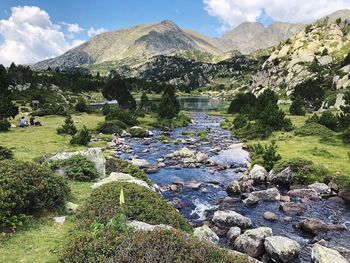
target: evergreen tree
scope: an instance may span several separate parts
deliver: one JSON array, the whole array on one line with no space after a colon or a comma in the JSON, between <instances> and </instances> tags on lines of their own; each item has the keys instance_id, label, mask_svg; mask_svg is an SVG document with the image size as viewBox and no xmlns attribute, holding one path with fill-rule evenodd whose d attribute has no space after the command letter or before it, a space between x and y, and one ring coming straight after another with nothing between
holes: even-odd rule
<instances>
[{"instance_id":1,"label":"evergreen tree","mask_svg":"<svg viewBox=\"0 0 350 263\"><path fill-rule=\"evenodd\" d=\"M150 102L146 93L144 92L143 91L140 101L139 108L142 109L148 109L149 105L150 107Z\"/></svg>"},{"instance_id":2,"label":"evergreen tree","mask_svg":"<svg viewBox=\"0 0 350 263\"><path fill-rule=\"evenodd\" d=\"M297 98L298 99L293 100L291 105L289 111L292 115L303 116L305 116L306 113L303 101L301 99Z\"/></svg>"},{"instance_id":3,"label":"evergreen tree","mask_svg":"<svg viewBox=\"0 0 350 263\"><path fill-rule=\"evenodd\" d=\"M82 129L75 135L72 138L70 142L71 144L82 145L87 146L89 143L91 139L91 136L88 130L84 124L83 129Z\"/></svg>"},{"instance_id":4,"label":"evergreen tree","mask_svg":"<svg viewBox=\"0 0 350 263\"><path fill-rule=\"evenodd\" d=\"M117 100L120 107L124 109L135 109L136 107L136 102L132 95L131 96L130 90L131 88L127 81L119 78L113 78L109 80L108 80L104 87L103 88L102 93L104 97L108 100Z\"/></svg>"},{"instance_id":5,"label":"evergreen tree","mask_svg":"<svg viewBox=\"0 0 350 263\"><path fill-rule=\"evenodd\" d=\"M159 108L159 112L158 112L160 117L166 119L171 119L177 116L180 110L180 105L176 97L175 88L169 85L165 87L160 103Z\"/></svg>"},{"instance_id":6,"label":"evergreen tree","mask_svg":"<svg viewBox=\"0 0 350 263\"><path fill-rule=\"evenodd\" d=\"M75 135L77 132L77 128L75 126L72 118L71 115L68 114L65 119L65 123L61 126L63 127L58 128L57 131L58 134L62 134Z\"/></svg>"},{"instance_id":7,"label":"evergreen tree","mask_svg":"<svg viewBox=\"0 0 350 263\"><path fill-rule=\"evenodd\" d=\"M8 77L5 67L2 65L0 65L0 120L4 121L4 119L6 119L10 117L14 118L18 113L18 107L15 106L12 101L12 96L11 91L8 87L10 83Z\"/></svg>"},{"instance_id":8,"label":"evergreen tree","mask_svg":"<svg viewBox=\"0 0 350 263\"><path fill-rule=\"evenodd\" d=\"M350 114L350 91L347 91L344 95L343 100L344 98L344 105L342 106L341 107L342 112L345 114Z\"/></svg>"}]
</instances>

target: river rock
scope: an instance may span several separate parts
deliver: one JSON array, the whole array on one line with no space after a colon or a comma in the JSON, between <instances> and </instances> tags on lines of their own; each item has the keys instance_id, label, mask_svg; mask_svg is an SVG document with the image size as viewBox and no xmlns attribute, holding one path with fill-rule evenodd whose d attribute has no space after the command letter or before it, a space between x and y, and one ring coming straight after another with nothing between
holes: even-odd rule
<instances>
[{"instance_id":1,"label":"river rock","mask_svg":"<svg viewBox=\"0 0 350 263\"><path fill-rule=\"evenodd\" d=\"M233 244L237 237L241 235L241 229L238 227L231 227L227 233L227 237L229 244Z\"/></svg>"},{"instance_id":2,"label":"river rock","mask_svg":"<svg viewBox=\"0 0 350 263\"><path fill-rule=\"evenodd\" d=\"M190 188L196 190L200 189L200 188L202 184L202 182L191 182L186 185L189 189Z\"/></svg>"},{"instance_id":3,"label":"river rock","mask_svg":"<svg viewBox=\"0 0 350 263\"><path fill-rule=\"evenodd\" d=\"M259 165L255 164L251 170L248 177L253 180L259 182L265 181L266 177L267 179L268 174L265 168Z\"/></svg>"},{"instance_id":4,"label":"river rock","mask_svg":"<svg viewBox=\"0 0 350 263\"><path fill-rule=\"evenodd\" d=\"M256 258L264 254L265 249L264 248L264 244L265 238L272 236L272 229L267 227L260 227L255 229L247 230L242 234L238 236L234 243L234 249L238 250L240 252L248 254L248 255Z\"/></svg>"},{"instance_id":5,"label":"river rock","mask_svg":"<svg viewBox=\"0 0 350 263\"><path fill-rule=\"evenodd\" d=\"M193 235L202 241L207 241L216 244L219 242L219 238L216 233L212 230L206 225L204 225L200 227L194 229Z\"/></svg>"},{"instance_id":6,"label":"river rock","mask_svg":"<svg viewBox=\"0 0 350 263\"><path fill-rule=\"evenodd\" d=\"M48 159L48 161L65 160L77 155L81 155L85 156L88 160L93 162L94 163L97 170L101 176L101 177L105 177L106 173L106 171L105 167L106 161L103 155L102 149L100 148L88 148L90 149L74 152L63 152L55 154L55 155Z\"/></svg>"},{"instance_id":7,"label":"river rock","mask_svg":"<svg viewBox=\"0 0 350 263\"><path fill-rule=\"evenodd\" d=\"M338 251L328 248L325 247L318 244L315 244L312 249L312 253L311 255L313 262L318 263L349 263Z\"/></svg>"},{"instance_id":8,"label":"river rock","mask_svg":"<svg viewBox=\"0 0 350 263\"><path fill-rule=\"evenodd\" d=\"M242 191L240 182L237 180L232 181L228 186L227 185L226 191L230 196L233 195L239 195L241 192Z\"/></svg>"},{"instance_id":9,"label":"river rock","mask_svg":"<svg viewBox=\"0 0 350 263\"><path fill-rule=\"evenodd\" d=\"M293 183L293 173L290 167L288 167L284 169L284 170L277 174L273 176L272 177L271 181L274 183L282 185L291 185L289 184Z\"/></svg>"},{"instance_id":10,"label":"river rock","mask_svg":"<svg viewBox=\"0 0 350 263\"><path fill-rule=\"evenodd\" d=\"M307 206L305 204L301 203L288 202L284 202L280 204L280 209L285 212L300 213L298 214L303 213L307 210Z\"/></svg>"},{"instance_id":11,"label":"river rock","mask_svg":"<svg viewBox=\"0 0 350 263\"><path fill-rule=\"evenodd\" d=\"M269 221L274 221L278 220L278 216L275 214L271 212L265 212L263 215L264 219L268 220Z\"/></svg>"},{"instance_id":12,"label":"river rock","mask_svg":"<svg viewBox=\"0 0 350 263\"><path fill-rule=\"evenodd\" d=\"M292 260L298 256L300 252L301 248L298 242L297 242L286 237L280 236L271 236L273 237L268 237L265 239L264 246L266 251L272 259L276 260L278 262L288 262Z\"/></svg>"},{"instance_id":13,"label":"river rock","mask_svg":"<svg viewBox=\"0 0 350 263\"><path fill-rule=\"evenodd\" d=\"M350 203L350 191L348 191L341 189L338 194L338 196L342 198L346 203Z\"/></svg>"},{"instance_id":14,"label":"river rock","mask_svg":"<svg viewBox=\"0 0 350 263\"><path fill-rule=\"evenodd\" d=\"M312 189L296 189L292 190L289 190L287 194L292 197L305 198L305 197L311 200L319 200L320 198L317 193L316 190Z\"/></svg>"},{"instance_id":15,"label":"river rock","mask_svg":"<svg viewBox=\"0 0 350 263\"><path fill-rule=\"evenodd\" d=\"M237 226L244 229L251 227L252 223L250 219L234 211L216 211L213 216L212 220L215 224L221 228L229 228L235 226Z\"/></svg>"},{"instance_id":16,"label":"river rock","mask_svg":"<svg viewBox=\"0 0 350 263\"><path fill-rule=\"evenodd\" d=\"M308 188L311 189L315 190L319 196L324 197L329 197L331 193L331 188L327 185L323 183L316 183L309 185Z\"/></svg>"},{"instance_id":17,"label":"river rock","mask_svg":"<svg viewBox=\"0 0 350 263\"><path fill-rule=\"evenodd\" d=\"M243 202L248 205L257 203L261 201L279 201L280 199L280 194L277 188L268 188L270 189L260 191L256 191L249 194L248 198L246 198Z\"/></svg>"},{"instance_id":18,"label":"river rock","mask_svg":"<svg viewBox=\"0 0 350 263\"><path fill-rule=\"evenodd\" d=\"M144 159L134 158L132 158L131 163L131 164L140 168L144 168L150 166L149 162Z\"/></svg>"},{"instance_id":19,"label":"river rock","mask_svg":"<svg viewBox=\"0 0 350 263\"><path fill-rule=\"evenodd\" d=\"M131 137L137 137L141 138L151 136L149 131L141 127L137 126L132 126L134 127L129 128L128 132L130 133Z\"/></svg>"},{"instance_id":20,"label":"river rock","mask_svg":"<svg viewBox=\"0 0 350 263\"><path fill-rule=\"evenodd\" d=\"M182 149L175 152L173 154L174 157L187 158L195 158L195 153L186 147L182 148Z\"/></svg>"},{"instance_id":21,"label":"river rock","mask_svg":"<svg viewBox=\"0 0 350 263\"><path fill-rule=\"evenodd\" d=\"M152 225L144 222L134 220L127 223L128 228L129 227L132 227L139 231L144 231L149 232L147 231L152 231L158 228L163 229L167 229L169 230L174 229L171 226L163 224L156 225Z\"/></svg>"},{"instance_id":22,"label":"river rock","mask_svg":"<svg viewBox=\"0 0 350 263\"><path fill-rule=\"evenodd\" d=\"M131 137L131 134L128 132L124 130L123 130L120 136L124 138L127 137Z\"/></svg>"},{"instance_id":23,"label":"river rock","mask_svg":"<svg viewBox=\"0 0 350 263\"><path fill-rule=\"evenodd\" d=\"M306 232L313 233L311 234L317 235L322 232L324 231L333 230L343 230L346 228L342 225L328 224L321 220L314 218L307 218L309 219L302 220L299 224L302 230L303 230Z\"/></svg>"}]
</instances>

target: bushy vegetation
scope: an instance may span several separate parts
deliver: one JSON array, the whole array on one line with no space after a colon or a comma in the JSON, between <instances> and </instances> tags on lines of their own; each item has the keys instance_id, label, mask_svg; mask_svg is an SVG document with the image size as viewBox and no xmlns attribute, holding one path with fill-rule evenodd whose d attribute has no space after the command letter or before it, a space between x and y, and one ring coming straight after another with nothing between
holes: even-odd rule
<instances>
[{"instance_id":1,"label":"bushy vegetation","mask_svg":"<svg viewBox=\"0 0 350 263\"><path fill-rule=\"evenodd\" d=\"M0 198L0 229L15 228L33 214L44 209L58 209L62 207L70 192L68 185L63 178L54 174L50 171L37 164L33 163L10 160L0 161L0 173L1 177L0 184L1 193Z\"/></svg>"},{"instance_id":2,"label":"bushy vegetation","mask_svg":"<svg viewBox=\"0 0 350 263\"><path fill-rule=\"evenodd\" d=\"M298 98L293 100L289 110L290 112L290 114L300 116L305 116L306 112L304 104L302 100Z\"/></svg>"},{"instance_id":3,"label":"bushy vegetation","mask_svg":"<svg viewBox=\"0 0 350 263\"><path fill-rule=\"evenodd\" d=\"M104 97L108 100L117 100L119 105L122 109L127 109L131 110L136 108L136 102L130 92L132 88L129 82L125 81L122 79L118 77L114 77L110 79L109 79L102 89L102 93Z\"/></svg>"},{"instance_id":4,"label":"bushy vegetation","mask_svg":"<svg viewBox=\"0 0 350 263\"><path fill-rule=\"evenodd\" d=\"M282 160L276 163L274 167L275 172L280 172L289 166L295 175L295 178L298 183L311 183L316 181L323 182L327 183L330 177L329 172L325 167L315 165L312 161L300 158L294 158L292 159Z\"/></svg>"},{"instance_id":5,"label":"bushy vegetation","mask_svg":"<svg viewBox=\"0 0 350 263\"><path fill-rule=\"evenodd\" d=\"M87 146L89 143L91 139L91 136L88 130L85 125L84 125L82 129L78 131L78 133L73 136L70 142L71 144Z\"/></svg>"},{"instance_id":6,"label":"bushy vegetation","mask_svg":"<svg viewBox=\"0 0 350 263\"><path fill-rule=\"evenodd\" d=\"M277 146L274 140L271 144L267 145L267 144L264 146L259 143L254 145L254 152L255 154L253 160L255 163L259 163L268 171L272 170L276 162L280 160L281 158L277 151Z\"/></svg>"},{"instance_id":7,"label":"bushy vegetation","mask_svg":"<svg viewBox=\"0 0 350 263\"><path fill-rule=\"evenodd\" d=\"M158 119L156 123L153 126L156 128L175 128L188 126L191 122L191 118L183 114L179 114L178 116L172 119Z\"/></svg>"},{"instance_id":8,"label":"bushy vegetation","mask_svg":"<svg viewBox=\"0 0 350 263\"><path fill-rule=\"evenodd\" d=\"M96 179L100 176L96 168L95 164L91 161L88 160L85 156L81 155L75 155L68 159L64 159L60 160L52 161L48 163L50 169L54 171L58 169L62 169L63 170L65 175L70 179L77 181L92 181Z\"/></svg>"},{"instance_id":9,"label":"bushy vegetation","mask_svg":"<svg viewBox=\"0 0 350 263\"><path fill-rule=\"evenodd\" d=\"M78 112L82 112L89 113L91 112L91 110L89 106L84 98L80 98L76 104L75 106L75 110Z\"/></svg>"},{"instance_id":10,"label":"bushy vegetation","mask_svg":"<svg viewBox=\"0 0 350 263\"><path fill-rule=\"evenodd\" d=\"M166 119L172 119L177 116L180 110L180 105L177 99L176 94L175 88L169 85L165 87L159 106L159 111L158 113L161 118Z\"/></svg>"},{"instance_id":11,"label":"bushy vegetation","mask_svg":"<svg viewBox=\"0 0 350 263\"><path fill-rule=\"evenodd\" d=\"M273 131L270 127L264 125L260 122L258 121L256 122L249 122L248 125L240 129L234 131L235 135L239 138L250 140L257 139L262 139L262 140L266 139L270 137Z\"/></svg>"},{"instance_id":12,"label":"bushy vegetation","mask_svg":"<svg viewBox=\"0 0 350 263\"><path fill-rule=\"evenodd\" d=\"M127 127L127 126L124 122L117 120L109 120L111 121L106 121L98 123L97 127L97 131L98 131L104 134L112 134L116 133L117 134L121 134L122 130L126 129Z\"/></svg>"},{"instance_id":13,"label":"bushy vegetation","mask_svg":"<svg viewBox=\"0 0 350 263\"><path fill-rule=\"evenodd\" d=\"M138 124L137 118L135 114L133 112L125 110L119 107L107 104L105 104L102 110L102 111L105 116L106 121L116 121L114 120L120 121L124 123L128 126L133 126Z\"/></svg>"},{"instance_id":14,"label":"bushy vegetation","mask_svg":"<svg viewBox=\"0 0 350 263\"><path fill-rule=\"evenodd\" d=\"M350 127L346 129L341 135L342 141L346 144L350 144Z\"/></svg>"},{"instance_id":15,"label":"bushy vegetation","mask_svg":"<svg viewBox=\"0 0 350 263\"><path fill-rule=\"evenodd\" d=\"M243 114L239 114L234 120L233 123L234 128L237 129L244 128L248 123L248 118L244 115Z\"/></svg>"},{"instance_id":16,"label":"bushy vegetation","mask_svg":"<svg viewBox=\"0 0 350 263\"><path fill-rule=\"evenodd\" d=\"M181 214L168 203L164 200L162 196L150 190L145 187L130 183L122 182L113 182L102 186L95 190L77 213L77 222L79 227L83 229L90 229L93 223L106 224L117 215L122 211L126 216L126 217L152 224L167 224L179 229L190 232L191 228ZM121 207L119 202L120 192L123 188L125 199L125 203L121 209Z\"/></svg>"},{"instance_id":17,"label":"bushy vegetation","mask_svg":"<svg viewBox=\"0 0 350 263\"><path fill-rule=\"evenodd\" d=\"M228 109L228 113L234 113L251 114L252 109L254 109L255 108L257 103L257 99L253 93L249 92L245 93L241 93L236 96L232 101Z\"/></svg>"},{"instance_id":18,"label":"bushy vegetation","mask_svg":"<svg viewBox=\"0 0 350 263\"><path fill-rule=\"evenodd\" d=\"M106 162L106 173L109 174L113 172L119 172L129 174L134 177L138 179L142 180L146 182L150 185L153 185L153 182L149 179L147 174L141 169L124 160L116 158L108 158Z\"/></svg>"},{"instance_id":19,"label":"bushy vegetation","mask_svg":"<svg viewBox=\"0 0 350 263\"><path fill-rule=\"evenodd\" d=\"M39 109L33 112L37 116L43 117L41 116L55 115L59 115L63 116L67 114L66 108L61 104L55 103L49 103L45 104Z\"/></svg>"},{"instance_id":20,"label":"bushy vegetation","mask_svg":"<svg viewBox=\"0 0 350 263\"><path fill-rule=\"evenodd\" d=\"M10 122L5 118L1 119L0 120L0 132L4 132L9 131L9 130L11 126Z\"/></svg>"},{"instance_id":21,"label":"bushy vegetation","mask_svg":"<svg viewBox=\"0 0 350 263\"><path fill-rule=\"evenodd\" d=\"M95 235L87 232L81 232L74 236L67 247L61 261L64 262L80 262L84 261L93 262L191 262L204 263L208 262L227 263L249 263L248 256L241 254L240 255L218 247L212 244L200 241L178 230L157 230L149 232L136 232L131 230L122 232L112 229L108 229Z\"/></svg>"},{"instance_id":22,"label":"bushy vegetation","mask_svg":"<svg viewBox=\"0 0 350 263\"><path fill-rule=\"evenodd\" d=\"M0 145L0 161L3 160L8 160L13 159L14 155L12 151L6 147L4 147Z\"/></svg>"},{"instance_id":23,"label":"bushy vegetation","mask_svg":"<svg viewBox=\"0 0 350 263\"><path fill-rule=\"evenodd\" d=\"M334 132L326 127L320 124L313 122L309 122L311 123L307 123L301 127L295 130L295 135L302 136L314 136L325 137L329 137L329 138L334 136Z\"/></svg>"},{"instance_id":24,"label":"bushy vegetation","mask_svg":"<svg viewBox=\"0 0 350 263\"><path fill-rule=\"evenodd\" d=\"M57 133L60 134L65 134L72 135L72 136L76 134L77 133L77 129L71 116L71 115L68 114L65 119L65 121L62 127L57 128Z\"/></svg>"}]
</instances>

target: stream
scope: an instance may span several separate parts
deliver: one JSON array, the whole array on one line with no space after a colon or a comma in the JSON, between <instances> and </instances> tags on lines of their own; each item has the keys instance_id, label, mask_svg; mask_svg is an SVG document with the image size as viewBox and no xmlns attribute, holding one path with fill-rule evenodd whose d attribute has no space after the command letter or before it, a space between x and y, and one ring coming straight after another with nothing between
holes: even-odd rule
<instances>
[{"instance_id":1,"label":"stream","mask_svg":"<svg viewBox=\"0 0 350 263\"><path fill-rule=\"evenodd\" d=\"M301 254L294 262L311 262L309 243L315 242L314 237L305 233L296 226L301 220L312 217L323 220L327 223L340 224L348 228L344 231L328 231L321 237L333 245L350 249L350 208L343 204L324 199L310 202L305 213L301 214L288 214L280 210L280 202L262 202L253 207L244 205L239 197L227 198L226 188L229 183L239 177L241 173L247 171L249 164L249 154L240 147L232 147L233 144L239 144L238 140L232 137L230 131L222 129L219 124L224 120L220 117L209 115L203 112L194 112L189 115L195 121L188 127L177 128L170 132L164 133L170 138L170 142L161 142L154 139L163 134L160 130L152 130L154 136L146 140L141 138L126 138L125 143L131 147L132 152L119 151L115 154L121 158L126 159L139 158L147 160L150 164L156 166L160 161L165 163L165 166L149 174L151 180L161 187L164 198L169 201L179 204L179 210L193 226L200 226L205 221L210 221L214 210L233 210L251 219L254 227L264 226L269 227L273 230L273 235L285 236L298 242L303 248ZM183 148L184 146L193 151L207 154L210 160L230 168L226 169L214 169L209 165L203 164L184 168L164 157ZM207 140L199 140L198 135L183 135L187 132L199 132L208 131ZM276 221L268 221L263 218L263 214L268 211L274 213L280 218ZM178 192L169 190L169 185L181 186ZM287 216L292 216L293 220L289 221L282 220ZM225 238L221 238L222 244L226 244ZM221 202L225 198L230 201ZM284 190L280 189L282 195Z\"/></svg>"}]
</instances>

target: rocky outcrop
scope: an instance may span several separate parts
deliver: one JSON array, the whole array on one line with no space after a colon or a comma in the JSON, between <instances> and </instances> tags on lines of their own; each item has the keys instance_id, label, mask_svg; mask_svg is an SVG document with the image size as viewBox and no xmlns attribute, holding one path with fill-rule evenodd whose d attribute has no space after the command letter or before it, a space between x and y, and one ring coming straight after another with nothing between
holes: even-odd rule
<instances>
[{"instance_id":1,"label":"rocky outcrop","mask_svg":"<svg viewBox=\"0 0 350 263\"><path fill-rule=\"evenodd\" d=\"M280 185L291 185L289 184L293 183L293 173L290 167L288 167L279 173L275 175L275 174L270 178L269 179L274 183Z\"/></svg>"},{"instance_id":2,"label":"rocky outcrop","mask_svg":"<svg viewBox=\"0 0 350 263\"><path fill-rule=\"evenodd\" d=\"M236 212L232 211L216 211L213 216L212 222L213 220L214 224L223 229L227 229L233 227L233 226L237 226L244 229L249 228L252 224L251 220L248 218Z\"/></svg>"},{"instance_id":3,"label":"rocky outcrop","mask_svg":"<svg viewBox=\"0 0 350 263\"><path fill-rule=\"evenodd\" d=\"M331 188L327 185L324 183L315 183L307 186L309 187L307 188L315 190L319 196L324 197L329 197L331 194Z\"/></svg>"},{"instance_id":4,"label":"rocky outcrop","mask_svg":"<svg viewBox=\"0 0 350 263\"><path fill-rule=\"evenodd\" d=\"M295 241L285 237L281 236L274 236L270 237L266 237L265 239L264 246L266 251L271 258L278 262L288 262L292 260L298 256L300 252L301 248L299 244Z\"/></svg>"},{"instance_id":5,"label":"rocky outcrop","mask_svg":"<svg viewBox=\"0 0 350 263\"><path fill-rule=\"evenodd\" d=\"M200 240L210 242L216 244L219 242L219 238L214 231L210 229L207 225L204 225L200 227L194 229L193 234L196 237Z\"/></svg>"},{"instance_id":6,"label":"rocky outcrop","mask_svg":"<svg viewBox=\"0 0 350 263\"><path fill-rule=\"evenodd\" d=\"M55 154L55 155L48 159L48 161L63 160L65 160L77 155L81 155L85 156L88 160L93 162L94 163L97 170L101 176L101 177L105 177L106 173L105 165L106 161L103 155L102 149L100 148L89 148L91 149L81 151L73 152L63 152Z\"/></svg>"},{"instance_id":7,"label":"rocky outcrop","mask_svg":"<svg viewBox=\"0 0 350 263\"><path fill-rule=\"evenodd\" d=\"M313 262L318 263L348 263L349 261L344 258L338 251L328 248L325 247L318 244L315 244L312 249L312 258Z\"/></svg>"},{"instance_id":8,"label":"rocky outcrop","mask_svg":"<svg viewBox=\"0 0 350 263\"><path fill-rule=\"evenodd\" d=\"M265 250L264 248L264 244L265 238L272 236L272 229L270 228L264 227L260 227L255 229L247 230L235 240L234 245L234 249L247 254L250 256L257 258L264 254Z\"/></svg>"}]
</instances>

